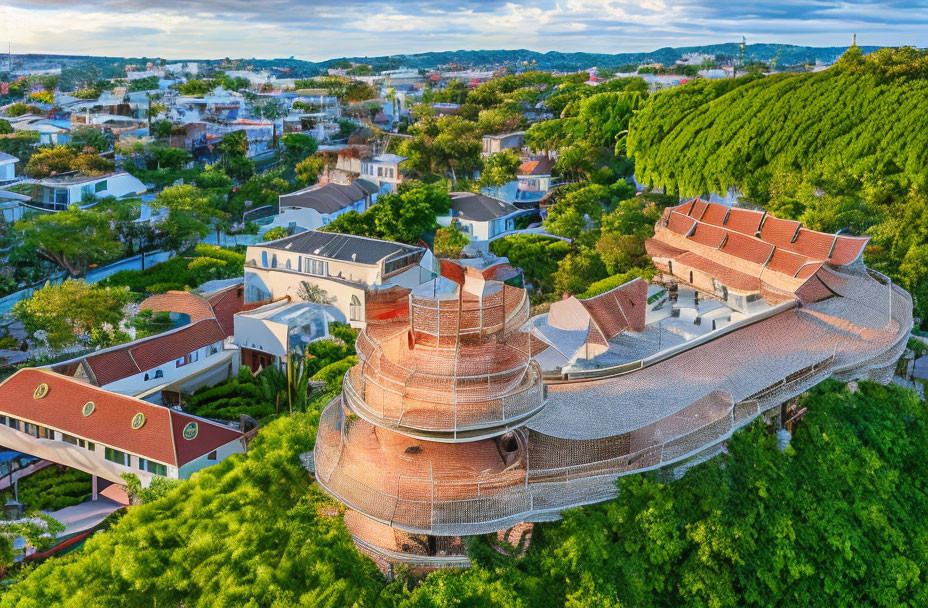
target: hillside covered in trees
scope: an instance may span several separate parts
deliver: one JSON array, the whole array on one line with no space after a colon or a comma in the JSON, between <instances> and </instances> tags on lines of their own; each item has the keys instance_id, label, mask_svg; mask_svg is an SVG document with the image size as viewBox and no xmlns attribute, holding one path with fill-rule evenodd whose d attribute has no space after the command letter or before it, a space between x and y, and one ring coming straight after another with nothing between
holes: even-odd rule
<instances>
[{"instance_id":1,"label":"hillside covered in trees","mask_svg":"<svg viewBox=\"0 0 928 608\"><path fill-rule=\"evenodd\" d=\"M866 56L856 47L849 50L833 68L818 73L762 77L758 74L730 80L694 82L650 97L630 123L626 149L634 161L637 180L682 196L692 196L738 188L746 203L762 206L778 216L798 219L811 228L833 233L842 230L873 236L864 256L867 264L901 283L916 298L917 316L928 319L928 213L928 128L924 108L928 107L928 52L911 48L885 49Z\"/></svg>"},{"instance_id":2,"label":"hillside covered in trees","mask_svg":"<svg viewBox=\"0 0 928 608\"><path fill-rule=\"evenodd\" d=\"M472 570L435 572L414 589L402 580L387 584L372 563L355 551L333 501L325 496L301 466L299 456L312 448L318 413L285 416L264 429L247 455L233 457L180 484L161 499L133 508L109 531L95 535L80 552L50 560L1 593L0 606L298 606L469 607L626 606L920 606L928 603L928 532L923 525L928 515L928 413L914 391L863 383L855 394L831 381L803 398L809 412L785 453L759 422L728 442L729 453L694 468L678 481L652 474L621 478L619 500L568 511L562 521L537 525L531 549L524 558L502 557L484 537L471 541Z\"/></svg>"}]
</instances>

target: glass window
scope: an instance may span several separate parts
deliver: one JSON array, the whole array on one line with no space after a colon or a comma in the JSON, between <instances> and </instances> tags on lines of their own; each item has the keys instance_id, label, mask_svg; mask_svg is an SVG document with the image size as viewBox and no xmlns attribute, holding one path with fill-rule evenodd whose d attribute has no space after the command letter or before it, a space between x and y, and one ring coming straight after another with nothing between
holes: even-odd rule
<instances>
[{"instance_id":1,"label":"glass window","mask_svg":"<svg viewBox=\"0 0 928 608\"><path fill-rule=\"evenodd\" d=\"M94 191L97 193L101 192L107 189L107 180L103 180L94 184Z\"/></svg>"},{"instance_id":2,"label":"glass window","mask_svg":"<svg viewBox=\"0 0 928 608\"><path fill-rule=\"evenodd\" d=\"M350 320L355 321L361 321L361 311L362 307L359 299L356 295L352 295L350 306Z\"/></svg>"},{"instance_id":3,"label":"glass window","mask_svg":"<svg viewBox=\"0 0 928 608\"><path fill-rule=\"evenodd\" d=\"M128 466L129 462L129 455L121 451L109 447L105 447L105 459L112 462L125 466Z\"/></svg>"},{"instance_id":4,"label":"glass window","mask_svg":"<svg viewBox=\"0 0 928 608\"><path fill-rule=\"evenodd\" d=\"M39 428L37 425L30 423L25 423L24 429L26 433L34 437L39 438Z\"/></svg>"},{"instance_id":5,"label":"glass window","mask_svg":"<svg viewBox=\"0 0 928 608\"><path fill-rule=\"evenodd\" d=\"M16 430L20 430L20 427L19 420L11 417L9 418L8 418L5 424L11 428L15 429Z\"/></svg>"},{"instance_id":6,"label":"glass window","mask_svg":"<svg viewBox=\"0 0 928 608\"><path fill-rule=\"evenodd\" d=\"M310 258L306 258L305 268L307 273L319 276L326 276L327 270L327 263L326 261Z\"/></svg>"},{"instance_id":7,"label":"glass window","mask_svg":"<svg viewBox=\"0 0 928 608\"><path fill-rule=\"evenodd\" d=\"M175 362L176 367L180 367L186 364L186 357L179 357Z\"/></svg>"},{"instance_id":8,"label":"glass window","mask_svg":"<svg viewBox=\"0 0 928 608\"><path fill-rule=\"evenodd\" d=\"M271 267L273 268L277 268L277 255L275 254L272 255L271 263Z\"/></svg>"},{"instance_id":9,"label":"glass window","mask_svg":"<svg viewBox=\"0 0 928 608\"><path fill-rule=\"evenodd\" d=\"M207 459L213 461L217 460L217 451L214 450L207 455Z\"/></svg>"},{"instance_id":10,"label":"glass window","mask_svg":"<svg viewBox=\"0 0 928 608\"><path fill-rule=\"evenodd\" d=\"M159 369L160 370L156 370L154 378L156 379L163 378L163 371Z\"/></svg>"},{"instance_id":11,"label":"glass window","mask_svg":"<svg viewBox=\"0 0 928 608\"><path fill-rule=\"evenodd\" d=\"M262 266L266 268L267 266L268 268L268 255L266 251L262 251Z\"/></svg>"},{"instance_id":12,"label":"glass window","mask_svg":"<svg viewBox=\"0 0 928 608\"><path fill-rule=\"evenodd\" d=\"M167 469L166 465L150 461L150 460L139 458L138 461L138 469L148 472L155 475L166 476L167 474Z\"/></svg>"}]
</instances>

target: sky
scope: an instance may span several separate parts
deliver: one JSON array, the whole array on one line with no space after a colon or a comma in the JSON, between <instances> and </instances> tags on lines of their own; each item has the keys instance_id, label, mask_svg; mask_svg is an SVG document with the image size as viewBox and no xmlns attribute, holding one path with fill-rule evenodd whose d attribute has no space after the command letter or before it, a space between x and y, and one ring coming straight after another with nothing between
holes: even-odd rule
<instances>
[{"instance_id":1,"label":"sky","mask_svg":"<svg viewBox=\"0 0 928 608\"><path fill-rule=\"evenodd\" d=\"M518 49L612 53L648 51L667 46L688 46L737 41L744 35L750 43L771 42L815 46L846 46L856 32L858 44L887 46L910 45L928 48L928 0L841 1L823 0L765 0L757 2L721 0L292 0L0 0L0 44L12 43L14 53L41 53L178 58L269 58L292 57L315 61L344 56L371 56L462 49Z\"/></svg>"}]
</instances>

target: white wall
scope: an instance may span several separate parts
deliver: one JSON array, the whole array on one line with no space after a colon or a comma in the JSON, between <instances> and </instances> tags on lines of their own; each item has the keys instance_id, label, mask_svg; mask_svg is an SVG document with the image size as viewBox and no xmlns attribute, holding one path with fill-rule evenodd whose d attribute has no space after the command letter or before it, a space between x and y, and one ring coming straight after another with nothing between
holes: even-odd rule
<instances>
[{"instance_id":1,"label":"white wall","mask_svg":"<svg viewBox=\"0 0 928 608\"><path fill-rule=\"evenodd\" d=\"M194 351L198 360L178 367L175 359L162 365L140 373L100 386L109 391L129 396L135 396L150 390L160 385L176 382L200 373L207 367L214 365L221 360L216 358L228 359L232 358L232 351L224 351L220 344L218 352L210 355L210 345ZM159 369L164 375L160 378L156 378L156 373ZM147 373L149 380L144 380Z\"/></svg>"}]
</instances>

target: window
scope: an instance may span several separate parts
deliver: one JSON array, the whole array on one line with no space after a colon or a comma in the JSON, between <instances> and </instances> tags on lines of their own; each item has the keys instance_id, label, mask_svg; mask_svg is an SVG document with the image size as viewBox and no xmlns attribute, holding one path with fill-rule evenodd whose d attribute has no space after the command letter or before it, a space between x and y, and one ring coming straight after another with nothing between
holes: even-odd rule
<instances>
[{"instance_id":1,"label":"window","mask_svg":"<svg viewBox=\"0 0 928 608\"><path fill-rule=\"evenodd\" d=\"M94 193L98 193L102 192L106 190L108 185L107 180L103 180L94 184Z\"/></svg>"},{"instance_id":2,"label":"window","mask_svg":"<svg viewBox=\"0 0 928 608\"><path fill-rule=\"evenodd\" d=\"M175 366L178 367L184 366L186 363L186 355L185 357L181 357L176 360L175 362Z\"/></svg>"},{"instance_id":3,"label":"window","mask_svg":"<svg viewBox=\"0 0 928 608\"><path fill-rule=\"evenodd\" d=\"M277 255L275 254L272 255L271 263L271 267L273 268L277 268Z\"/></svg>"},{"instance_id":4,"label":"window","mask_svg":"<svg viewBox=\"0 0 928 608\"><path fill-rule=\"evenodd\" d=\"M419 256L422 255L418 252L407 254L386 261L384 265L384 274L388 275L394 272L405 268L418 262Z\"/></svg>"},{"instance_id":5,"label":"window","mask_svg":"<svg viewBox=\"0 0 928 608\"><path fill-rule=\"evenodd\" d=\"M92 185L86 185L81 187L81 197L82 199L86 196L93 194L93 189Z\"/></svg>"},{"instance_id":6,"label":"window","mask_svg":"<svg viewBox=\"0 0 928 608\"><path fill-rule=\"evenodd\" d=\"M350 321L362 321L361 317L362 307L361 303L359 299L356 295L352 295L350 303Z\"/></svg>"},{"instance_id":7,"label":"window","mask_svg":"<svg viewBox=\"0 0 928 608\"><path fill-rule=\"evenodd\" d=\"M285 263L285 265L286 269L291 270L291 260L288 258Z\"/></svg>"},{"instance_id":8,"label":"window","mask_svg":"<svg viewBox=\"0 0 928 608\"><path fill-rule=\"evenodd\" d=\"M34 424L30 423L25 423L24 429L25 433L26 433L36 438L40 437L39 436L39 431L40 427Z\"/></svg>"},{"instance_id":9,"label":"window","mask_svg":"<svg viewBox=\"0 0 928 608\"><path fill-rule=\"evenodd\" d=\"M68 196L68 189L59 188L54 190L54 201L57 206L67 206L69 197Z\"/></svg>"},{"instance_id":10,"label":"window","mask_svg":"<svg viewBox=\"0 0 928 608\"><path fill-rule=\"evenodd\" d=\"M95 444L86 440L62 433L62 441L91 451L95 451Z\"/></svg>"},{"instance_id":11,"label":"window","mask_svg":"<svg viewBox=\"0 0 928 608\"><path fill-rule=\"evenodd\" d=\"M207 459L213 461L217 460L217 451L214 450L207 455Z\"/></svg>"},{"instance_id":12,"label":"window","mask_svg":"<svg viewBox=\"0 0 928 608\"><path fill-rule=\"evenodd\" d=\"M157 379L163 378L163 371L159 369L160 370L156 370L155 373L154 378Z\"/></svg>"},{"instance_id":13,"label":"window","mask_svg":"<svg viewBox=\"0 0 928 608\"><path fill-rule=\"evenodd\" d=\"M144 381L149 381L150 379L150 377L148 373L147 372L144 376Z\"/></svg>"},{"instance_id":14,"label":"window","mask_svg":"<svg viewBox=\"0 0 928 608\"><path fill-rule=\"evenodd\" d=\"M138 469L155 475L166 476L167 474L167 469L166 465L150 461L139 457L138 462Z\"/></svg>"},{"instance_id":15,"label":"window","mask_svg":"<svg viewBox=\"0 0 928 608\"><path fill-rule=\"evenodd\" d=\"M327 263L326 261L310 258L306 258L305 268L307 273L319 276L326 276L327 272Z\"/></svg>"},{"instance_id":16,"label":"window","mask_svg":"<svg viewBox=\"0 0 928 608\"><path fill-rule=\"evenodd\" d=\"M190 354L188 357L189 362L194 362L198 361L199 357L199 351L197 350Z\"/></svg>"},{"instance_id":17,"label":"window","mask_svg":"<svg viewBox=\"0 0 928 608\"><path fill-rule=\"evenodd\" d=\"M121 451L109 447L105 447L105 459L112 462L125 466L129 466L129 455Z\"/></svg>"},{"instance_id":18,"label":"window","mask_svg":"<svg viewBox=\"0 0 928 608\"><path fill-rule=\"evenodd\" d=\"M16 430L20 430L19 420L11 417L5 417L4 424Z\"/></svg>"},{"instance_id":19,"label":"window","mask_svg":"<svg viewBox=\"0 0 928 608\"><path fill-rule=\"evenodd\" d=\"M262 259L262 266L266 268L268 267L268 255L266 251L262 251L261 255Z\"/></svg>"}]
</instances>

